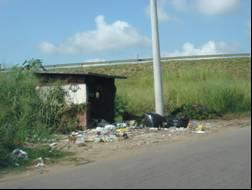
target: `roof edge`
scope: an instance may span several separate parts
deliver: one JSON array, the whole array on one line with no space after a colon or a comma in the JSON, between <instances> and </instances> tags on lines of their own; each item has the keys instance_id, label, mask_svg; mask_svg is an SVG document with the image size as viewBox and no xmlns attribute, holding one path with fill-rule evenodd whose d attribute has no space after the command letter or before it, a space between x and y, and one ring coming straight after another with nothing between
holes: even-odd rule
<instances>
[{"instance_id":1,"label":"roof edge","mask_svg":"<svg viewBox=\"0 0 252 190\"><path fill-rule=\"evenodd\" d=\"M60 72L44 71L37 71L35 72L34 73L34 74L41 75L63 75L76 76L80 76L89 77L87 76L93 77L106 78L123 79L127 79L127 77L126 76L110 75L102 74L98 73L86 72Z\"/></svg>"}]
</instances>

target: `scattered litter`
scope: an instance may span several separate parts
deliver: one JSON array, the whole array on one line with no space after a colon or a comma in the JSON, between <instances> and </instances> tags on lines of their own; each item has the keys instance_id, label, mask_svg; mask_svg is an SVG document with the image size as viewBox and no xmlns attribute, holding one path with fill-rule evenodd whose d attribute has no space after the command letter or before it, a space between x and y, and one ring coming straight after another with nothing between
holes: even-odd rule
<instances>
[{"instance_id":1,"label":"scattered litter","mask_svg":"<svg viewBox=\"0 0 252 190\"><path fill-rule=\"evenodd\" d=\"M75 144L80 145L84 143L85 143L85 138L84 134L78 134L76 140Z\"/></svg>"},{"instance_id":2,"label":"scattered litter","mask_svg":"<svg viewBox=\"0 0 252 190\"><path fill-rule=\"evenodd\" d=\"M144 115L143 122L142 122L145 127L156 128L168 128L172 127L181 128L185 128L188 126L189 120L187 117L172 115L170 115L166 117L164 117L158 114L154 113L147 113L145 114Z\"/></svg>"},{"instance_id":3,"label":"scattered litter","mask_svg":"<svg viewBox=\"0 0 252 190\"><path fill-rule=\"evenodd\" d=\"M85 135L83 131L78 131L80 132L72 132L68 137L68 142L73 144L77 144L77 145L81 144L85 142Z\"/></svg>"},{"instance_id":4,"label":"scattered litter","mask_svg":"<svg viewBox=\"0 0 252 190\"><path fill-rule=\"evenodd\" d=\"M129 137L127 133L123 133L123 138L125 139L129 139Z\"/></svg>"},{"instance_id":5,"label":"scattered litter","mask_svg":"<svg viewBox=\"0 0 252 190\"><path fill-rule=\"evenodd\" d=\"M53 143L49 144L49 151L52 152L55 148L56 150L57 144L57 143Z\"/></svg>"},{"instance_id":6,"label":"scattered litter","mask_svg":"<svg viewBox=\"0 0 252 190\"><path fill-rule=\"evenodd\" d=\"M194 131L194 133L201 134L205 134L207 132L203 131Z\"/></svg>"},{"instance_id":7,"label":"scattered litter","mask_svg":"<svg viewBox=\"0 0 252 190\"><path fill-rule=\"evenodd\" d=\"M154 113L145 113L144 115L143 124L144 126L152 128L156 128L163 127L165 125L166 121L166 119L162 116L158 114Z\"/></svg>"},{"instance_id":8,"label":"scattered litter","mask_svg":"<svg viewBox=\"0 0 252 190\"><path fill-rule=\"evenodd\" d=\"M126 128L127 127L127 123L116 123L116 128Z\"/></svg>"},{"instance_id":9,"label":"scattered litter","mask_svg":"<svg viewBox=\"0 0 252 190\"><path fill-rule=\"evenodd\" d=\"M158 131L158 128L150 127L152 128L149 128L150 131Z\"/></svg>"},{"instance_id":10,"label":"scattered litter","mask_svg":"<svg viewBox=\"0 0 252 190\"><path fill-rule=\"evenodd\" d=\"M189 119L186 117L179 116L173 115L169 115L171 116L167 116L166 119L166 126L164 126L169 128L170 127L183 128L187 128L189 123Z\"/></svg>"},{"instance_id":11,"label":"scattered litter","mask_svg":"<svg viewBox=\"0 0 252 190\"><path fill-rule=\"evenodd\" d=\"M169 132L171 133L175 133L177 131L175 127L171 127L170 129L169 127Z\"/></svg>"},{"instance_id":12,"label":"scattered litter","mask_svg":"<svg viewBox=\"0 0 252 190\"><path fill-rule=\"evenodd\" d=\"M97 125L98 127L102 127L102 128L106 126L106 125L110 125L109 124L107 121L102 119L100 122L99 121Z\"/></svg>"},{"instance_id":13,"label":"scattered litter","mask_svg":"<svg viewBox=\"0 0 252 190\"><path fill-rule=\"evenodd\" d=\"M103 128L108 132L111 132L115 130L116 129L115 125L107 125Z\"/></svg>"},{"instance_id":14,"label":"scattered litter","mask_svg":"<svg viewBox=\"0 0 252 190\"><path fill-rule=\"evenodd\" d=\"M128 126L127 128L124 128L116 129L117 134L118 133L122 133L130 131L129 130Z\"/></svg>"},{"instance_id":15,"label":"scattered litter","mask_svg":"<svg viewBox=\"0 0 252 190\"><path fill-rule=\"evenodd\" d=\"M97 143L104 142L102 138L100 137L96 137L94 142Z\"/></svg>"},{"instance_id":16,"label":"scattered litter","mask_svg":"<svg viewBox=\"0 0 252 190\"><path fill-rule=\"evenodd\" d=\"M11 154L12 158L15 160L19 160L19 159L23 160L27 160L28 158L28 153L24 151L21 149L15 149Z\"/></svg>"},{"instance_id":17,"label":"scattered litter","mask_svg":"<svg viewBox=\"0 0 252 190\"><path fill-rule=\"evenodd\" d=\"M99 135L101 136L97 136L94 142L96 143L103 142L114 142L112 141L117 140L117 137L114 135L109 135L105 136Z\"/></svg>"},{"instance_id":18,"label":"scattered litter","mask_svg":"<svg viewBox=\"0 0 252 190\"><path fill-rule=\"evenodd\" d=\"M179 132L183 132L187 130L186 128L176 128L176 131Z\"/></svg>"},{"instance_id":19,"label":"scattered litter","mask_svg":"<svg viewBox=\"0 0 252 190\"><path fill-rule=\"evenodd\" d=\"M50 148L55 148L57 145L57 143L52 143L50 144L49 145Z\"/></svg>"},{"instance_id":20,"label":"scattered litter","mask_svg":"<svg viewBox=\"0 0 252 190\"><path fill-rule=\"evenodd\" d=\"M205 131L206 127L202 124L199 124L197 128L194 130L199 131Z\"/></svg>"},{"instance_id":21,"label":"scattered litter","mask_svg":"<svg viewBox=\"0 0 252 190\"><path fill-rule=\"evenodd\" d=\"M137 126L137 121L135 120L132 120L128 121L128 126L134 128L138 127Z\"/></svg>"},{"instance_id":22,"label":"scattered litter","mask_svg":"<svg viewBox=\"0 0 252 190\"><path fill-rule=\"evenodd\" d=\"M96 130L96 137L94 141L95 143L104 142L111 142L115 140L117 140L116 133L116 126L114 125L112 125L108 124L110 125L106 125L103 127L97 127Z\"/></svg>"},{"instance_id":23,"label":"scattered litter","mask_svg":"<svg viewBox=\"0 0 252 190\"><path fill-rule=\"evenodd\" d=\"M110 133L113 133L115 131L116 127L113 125L107 125L104 127L97 127L96 129L96 133L97 131L98 135L106 135Z\"/></svg>"},{"instance_id":24,"label":"scattered litter","mask_svg":"<svg viewBox=\"0 0 252 190\"><path fill-rule=\"evenodd\" d=\"M123 139L125 140L130 138L128 137L136 138L147 138L147 134L151 134L153 139L159 138L159 133L165 137L177 136L192 133L196 133L201 134L206 133L206 129L213 127L208 123L202 124L202 122L194 120L190 120L186 116L173 114L166 116L162 116L158 114L154 113L144 113L141 117L132 115L125 120L124 121L111 124L104 120L95 120L92 124L95 128L83 131L73 132L68 136L68 142L81 146L88 146L84 143L93 142L93 143L112 142ZM55 143L48 145L52 148L58 145Z\"/></svg>"},{"instance_id":25,"label":"scattered litter","mask_svg":"<svg viewBox=\"0 0 252 190\"><path fill-rule=\"evenodd\" d=\"M198 124L198 125L193 132L199 134L205 134L206 132L206 126L202 124Z\"/></svg>"},{"instance_id":26,"label":"scattered litter","mask_svg":"<svg viewBox=\"0 0 252 190\"><path fill-rule=\"evenodd\" d=\"M95 134L97 133L88 133L86 137L85 142L94 142L97 135Z\"/></svg>"},{"instance_id":27,"label":"scattered litter","mask_svg":"<svg viewBox=\"0 0 252 190\"><path fill-rule=\"evenodd\" d=\"M73 145L76 141L77 137L72 134L68 136L68 139L69 143L73 143Z\"/></svg>"},{"instance_id":28,"label":"scattered litter","mask_svg":"<svg viewBox=\"0 0 252 190\"><path fill-rule=\"evenodd\" d=\"M36 168L40 167L44 167L45 166L44 161L42 157L37 158L34 162L35 162L35 166Z\"/></svg>"}]
</instances>

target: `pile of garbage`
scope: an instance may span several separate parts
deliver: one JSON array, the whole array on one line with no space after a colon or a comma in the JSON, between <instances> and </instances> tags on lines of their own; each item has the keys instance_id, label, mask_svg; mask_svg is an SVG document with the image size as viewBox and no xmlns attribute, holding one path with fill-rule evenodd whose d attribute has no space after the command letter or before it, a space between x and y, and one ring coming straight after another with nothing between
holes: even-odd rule
<instances>
[{"instance_id":1,"label":"pile of garbage","mask_svg":"<svg viewBox=\"0 0 252 190\"><path fill-rule=\"evenodd\" d=\"M94 129L89 129L85 131L72 132L69 136L68 138L70 143L72 143L78 145L82 145L87 142L92 142L96 143L105 142L110 142L117 141L121 139L128 139L129 137L127 133L129 129L127 124L125 123L107 124L109 123L102 122Z\"/></svg>"},{"instance_id":2,"label":"pile of garbage","mask_svg":"<svg viewBox=\"0 0 252 190\"><path fill-rule=\"evenodd\" d=\"M64 141L66 140L65 144L58 142L54 142L48 145L49 151L51 152L57 149L60 150L67 146L71 147L71 143L80 146L86 146L86 143L90 142L95 143L110 143L118 141L123 141L128 139L139 138L145 138L149 135L153 136L153 138L158 137L158 131L166 131L162 134L165 136L168 134L168 136L181 135L189 133L202 134L206 134L208 128L213 127L209 124L198 121L191 121L187 117L174 115L164 116L154 113L144 113L141 119L135 120L128 120L123 122L119 122L111 124L103 120L97 123L97 127L93 129L89 129L82 131L75 131L71 133L68 137L64 136ZM15 162L17 167L24 161L29 159L28 153L21 149L16 149L11 153L11 157ZM40 157L33 161L34 166L37 168L45 167L49 159Z\"/></svg>"},{"instance_id":3,"label":"pile of garbage","mask_svg":"<svg viewBox=\"0 0 252 190\"><path fill-rule=\"evenodd\" d=\"M135 120L130 120L111 124L103 120L102 120L96 124L96 128L83 131L73 132L69 135L69 142L74 144L81 145L85 144L87 142L101 143L102 142L108 143L120 140L124 140L129 139L129 137L139 129L148 129L153 131L163 129L170 129L174 131L181 132L188 127L189 119L184 117L176 116L170 116L164 117L158 114L154 113L146 113L140 118L142 119L137 121Z\"/></svg>"}]
</instances>

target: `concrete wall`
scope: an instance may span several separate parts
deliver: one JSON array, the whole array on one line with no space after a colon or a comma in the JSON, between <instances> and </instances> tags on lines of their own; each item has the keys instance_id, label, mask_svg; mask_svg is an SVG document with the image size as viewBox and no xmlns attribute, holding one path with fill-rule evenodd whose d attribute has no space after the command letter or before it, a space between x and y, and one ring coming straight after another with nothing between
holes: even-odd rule
<instances>
[{"instance_id":1,"label":"concrete wall","mask_svg":"<svg viewBox=\"0 0 252 190\"><path fill-rule=\"evenodd\" d=\"M86 104L87 102L87 95L86 84L71 84L69 85L63 85L62 88L66 93L65 100L68 105L75 104Z\"/></svg>"},{"instance_id":2,"label":"concrete wall","mask_svg":"<svg viewBox=\"0 0 252 190\"><path fill-rule=\"evenodd\" d=\"M70 105L73 104L77 105L82 104L86 104L87 102L87 93L86 84L69 84L65 85L62 85L61 87L65 92L65 100L66 104ZM54 86L40 86L42 87L37 87L37 89L41 95L42 98L45 98L48 93L53 87Z\"/></svg>"}]
</instances>

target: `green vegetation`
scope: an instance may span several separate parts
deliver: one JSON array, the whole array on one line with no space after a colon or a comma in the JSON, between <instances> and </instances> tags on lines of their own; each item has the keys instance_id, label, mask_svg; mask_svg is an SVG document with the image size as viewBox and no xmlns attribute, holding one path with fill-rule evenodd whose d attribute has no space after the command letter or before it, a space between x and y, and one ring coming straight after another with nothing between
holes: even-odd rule
<instances>
[{"instance_id":1,"label":"green vegetation","mask_svg":"<svg viewBox=\"0 0 252 190\"><path fill-rule=\"evenodd\" d=\"M235 113L239 114L243 112L251 112L251 62L249 58L235 58L233 59L204 60L192 61L173 61L162 64L165 100L165 109L166 113L170 113L177 108L183 105L191 106L195 104L207 106L209 110L226 114L227 113ZM152 70L152 64L141 64L136 65L121 65L106 67L101 67L79 68L78 71L82 70L88 72L93 72L127 76L128 80L117 80L117 93L123 102L127 102L127 107L129 112L137 114L154 111L153 71Z\"/></svg>"},{"instance_id":2,"label":"green vegetation","mask_svg":"<svg viewBox=\"0 0 252 190\"><path fill-rule=\"evenodd\" d=\"M215 118L220 116L224 116L222 114L213 110L211 110L206 106L194 104L195 105L183 105L175 110L170 114L180 116L192 119L199 120L210 119Z\"/></svg>"},{"instance_id":3,"label":"green vegetation","mask_svg":"<svg viewBox=\"0 0 252 190\"><path fill-rule=\"evenodd\" d=\"M33 158L40 157L48 157L57 158L64 155L60 152L51 153L46 147L38 148L34 148L27 146L32 144L49 142L52 135L58 132L67 133L73 129L77 122L73 117L84 106L68 108L64 103L64 94L59 85L55 84L46 99L39 97L36 88L40 82L34 75L32 71L41 68L41 61L37 60L32 60L24 62L22 69L14 69L9 72L0 72L0 169L15 165L10 157L10 153L16 148L21 148L29 153L30 159L23 164L29 164ZM209 113L223 113L226 115L236 115L240 116L251 112L251 62L249 58L242 58L238 59L226 59L212 60L190 61L173 61L162 64L165 100L165 109L166 113L170 113L180 108L192 118L205 119L211 117ZM127 76L128 80L116 80L117 89L116 108L116 119L120 119L122 112L127 111L134 114L140 114L154 111L153 75L152 64L140 64L138 65L121 65L108 67L84 68L78 69L78 73L82 70L86 72L94 72L106 74L121 75Z\"/></svg>"},{"instance_id":4,"label":"green vegetation","mask_svg":"<svg viewBox=\"0 0 252 190\"><path fill-rule=\"evenodd\" d=\"M122 116L124 112L128 110L128 105L126 101L126 99L125 99L120 96L116 96L115 101L115 121L121 121L123 120Z\"/></svg>"},{"instance_id":5,"label":"green vegetation","mask_svg":"<svg viewBox=\"0 0 252 190\"><path fill-rule=\"evenodd\" d=\"M15 68L9 72L4 72L0 73L0 148L0 168L11 166L15 164L10 157L10 153L16 148L27 149L27 144L42 143L49 142L51 136L56 132L68 128L70 124L70 120L62 120L62 115L63 117L65 107L64 102L64 93L57 85L48 92L47 98L41 98L37 92L36 88L40 82L38 80L34 75L32 71L38 68L41 63L38 59L24 62L23 68L19 69ZM35 150L28 149L32 154L28 156L32 159ZM40 156L46 156L46 151L42 150Z\"/></svg>"}]
</instances>

